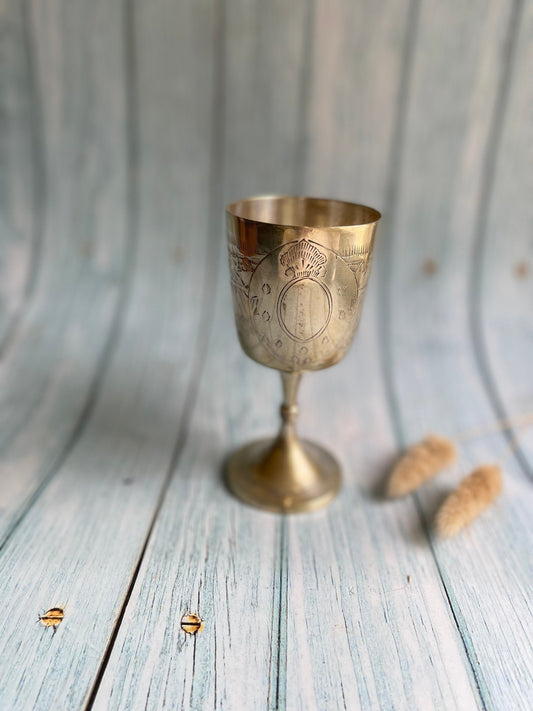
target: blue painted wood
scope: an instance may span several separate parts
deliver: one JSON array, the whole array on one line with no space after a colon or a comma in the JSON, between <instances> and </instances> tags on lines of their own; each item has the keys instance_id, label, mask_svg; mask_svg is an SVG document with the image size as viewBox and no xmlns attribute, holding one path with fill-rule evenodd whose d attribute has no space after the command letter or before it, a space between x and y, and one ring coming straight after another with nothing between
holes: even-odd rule
<instances>
[{"instance_id":1,"label":"blue painted wood","mask_svg":"<svg viewBox=\"0 0 533 711\"><path fill-rule=\"evenodd\" d=\"M39 266L43 222L40 218L44 197L44 148L41 127L41 99L37 85L34 46L28 14L23 3L7 2L0 7L0 22L10 30L4 33L0 45L1 60L3 68L0 88L2 99L1 109L0 152L2 167L0 182L0 246L2 257L0 261L0 356L9 348L34 287Z\"/></svg>"},{"instance_id":2,"label":"blue painted wood","mask_svg":"<svg viewBox=\"0 0 533 711\"><path fill-rule=\"evenodd\" d=\"M235 337L229 344L228 332L234 333L224 254L214 310L215 329L207 347L210 354L203 376L198 400L193 414L188 440L166 495L93 709L160 708L165 704L178 708L267 708L272 657L277 646L276 605L279 596L276 558L279 547L279 517L246 508L228 495L220 478L222 462L229 449L250 436L264 435L275 427L273 390L280 395L274 374L261 383L261 368L244 358ZM206 627L193 638L181 630L180 619L187 610L200 614ZM224 387L220 387L221 358L224 362Z\"/></svg>"},{"instance_id":3,"label":"blue painted wood","mask_svg":"<svg viewBox=\"0 0 533 711\"><path fill-rule=\"evenodd\" d=\"M267 3L226 0L224 4L224 72L223 83L225 175L223 185L225 203L253 194L292 194L302 189L301 164L304 128L307 120L306 88L309 78L310 27L313 20L312 6L300 0L291 3L290 9L282 0Z\"/></svg>"},{"instance_id":4,"label":"blue painted wood","mask_svg":"<svg viewBox=\"0 0 533 711\"><path fill-rule=\"evenodd\" d=\"M161 707L163 698L188 707L333 708L386 707L398 702L425 709L430 702L449 708L478 708L462 643L439 578L431 550L426 546L413 552L411 542L400 535L412 525L420 536L420 521L411 501L385 505L374 492L395 447L383 389L375 389L380 377L375 293L360 349L331 373L313 374L304 386L302 428L312 435L331 438L329 443L345 453L346 487L342 498L327 512L293 518L280 525L279 519L236 505L221 491L215 463L237 442L273 430L272 410L279 398L279 387L268 372L246 361L228 335L231 315L224 256L221 287L208 363L184 458L180 461L148 549L95 704L95 708ZM205 618L206 628L193 641L180 632L177 622L189 606ZM153 598L153 581L163 562L171 568L164 576L174 580L172 591ZM226 542L236 527L235 520L248 531L237 536L247 546L233 551ZM238 130L237 101L228 102L228 131ZM391 121L376 127L369 121L377 139L391 141ZM343 426L324 417L325 412L347 412ZM215 379L222 360L226 365L224 386ZM362 447L355 434L361 428L368 446ZM247 180L245 169L237 178L230 172L229 181ZM373 184L385 186L384 176L373 175ZM186 515L194 521L189 531L181 521ZM201 440L216 444L214 453L204 447ZM407 583L407 574L417 584L412 589ZM255 619L255 631L249 629L250 618ZM395 620L402 624L390 632ZM362 188L366 174L358 177ZM397 649L401 637L403 654Z\"/></svg>"},{"instance_id":5,"label":"blue painted wood","mask_svg":"<svg viewBox=\"0 0 533 711\"><path fill-rule=\"evenodd\" d=\"M301 130L304 137L302 156L302 183L299 188L309 194L326 195L385 208L391 153L395 151L394 133L403 91L401 80L406 51L416 40L413 34L416 2L405 0L388 0L383 6L383 12L377 12L372 3L319 0L315 0L315 11L310 30L307 102L306 110L302 112Z\"/></svg>"},{"instance_id":6,"label":"blue painted wood","mask_svg":"<svg viewBox=\"0 0 533 711\"><path fill-rule=\"evenodd\" d=\"M3 71L8 81L18 83L23 63L26 71L20 78L21 103L28 92L32 95L19 109L22 115L16 131L23 134L26 147L31 148L34 165L29 168L23 160L7 166L3 200L9 204L10 223L25 222L34 235L33 259L40 263L27 267L26 295L8 324L0 365L0 476L3 481L0 510L0 546L42 486L68 454L87 419L105 367L131 268L132 241L127 237L126 202L125 112L123 58L111 27L108 34L93 31L104 18L102 6L93 13L72 4L61 13L61 23L56 17L57 3L35 7L27 3L10 3L4 8L5 36L9 38L12 31L18 48ZM12 140L7 133L13 151L23 139ZM118 27L111 8L108 24ZM16 275L8 249L8 268Z\"/></svg>"},{"instance_id":7,"label":"blue painted wood","mask_svg":"<svg viewBox=\"0 0 533 711\"><path fill-rule=\"evenodd\" d=\"M342 495L324 514L289 521L288 663L286 677L301 679L299 685L287 684L287 708L390 708L478 708L477 694L472 685L460 635L457 630L419 514L412 500L386 502L382 498L382 484L397 451L384 392L379 357L379 314L377 310L377 279L380 275L377 269L365 308L366 314L352 354L330 373L310 376L304 386L302 428L341 454L345 480Z\"/></svg>"},{"instance_id":8,"label":"blue painted wood","mask_svg":"<svg viewBox=\"0 0 533 711\"><path fill-rule=\"evenodd\" d=\"M484 23L469 5L470 25L451 8L437 20L429 10L422 14L409 94L408 113L412 118L405 127L400 165L397 176L397 195L387 250L388 267L384 280L383 318L389 382L399 440L406 445L432 429L456 438L466 429L493 422L498 418L476 360L469 314L475 240L478 228L477 215L494 146L494 126L511 70L507 48L515 44L518 25L513 4L492 3L488 14L483 4ZM470 668L484 705L489 708L528 708L533 679L528 671L532 664L531 555L531 486L519 464L511 459L505 463L504 494L492 510L456 540L440 542L430 532L430 543L470 661ZM457 468L429 485L416 498L429 533L434 513L444 494L477 465L506 458L509 449L504 436L498 434L463 444ZM448 66L450 94L434 91L443 66ZM431 104L440 122L427 122L423 117L423 108ZM467 51L470 61L449 65L449 58ZM434 260L434 269L423 269L426 259ZM454 125L454 132L442 132L443 125ZM430 46L432 61L427 59Z\"/></svg>"},{"instance_id":9,"label":"blue painted wood","mask_svg":"<svg viewBox=\"0 0 533 711\"><path fill-rule=\"evenodd\" d=\"M213 330L207 348L208 357L183 456L179 460L135 585L93 708L161 708L164 703L185 708L276 708L279 664L278 643L282 568L279 554L283 525L281 518L245 507L227 494L221 483L222 462L231 449L249 439L274 432L277 425L277 408L281 395L279 376L246 359L237 342L231 306L223 216L216 235L221 248L216 293L208 294L213 316ZM300 53L294 50L303 43L305 3L295 3L292 10L263 4L229 2L220 23L224 31L224 127L224 194L227 199L256 191L295 190L298 147L299 112L298 95L302 69ZM206 628L194 638L187 637L178 624L187 609L202 615ZM154 594L153 580L160 577L162 560L165 566L164 578L172 582ZM259 47L253 40L252 29L262 27ZM281 54L271 52L274 40Z\"/></svg>"},{"instance_id":10,"label":"blue painted wood","mask_svg":"<svg viewBox=\"0 0 533 711\"><path fill-rule=\"evenodd\" d=\"M119 96L104 105L96 101L96 85L106 94L124 86L120 115L127 111L126 135L116 139L129 147L129 186L126 194L132 237L138 244L135 264L129 271L130 293L114 332L113 348L93 407L75 447L10 538L0 557L1 596L9 607L2 623L3 657L12 661L0 668L1 703L11 709L83 708L89 697L143 548L173 461L181 449L186 408L193 400L195 383L207 332L199 327L206 322L213 258L207 246L221 206L204 198L219 179L211 161L213 133L213 17L209 7L191 6L189 14L177 17L175 5L153 19L150 13L134 14L120 3L81 4L76 8L70 3L38 8L49 18L38 17L53 35L60 27L53 11L82 31L90 45L70 41L59 71L75 76L82 56L85 73L80 76L80 96L93 95L97 126L107 126L108 110L113 116ZM170 58L175 72L197 51L199 57L188 74L187 86L176 84L164 91L166 116L160 116L158 77ZM68 243L70 221L57 227L63 243L44 249L50 272L45 278L52 282L52 263L72 266L70 280L81 279ZM38 613L52 606L65 606L65 618L55 634L35 622ZM79 169L92 171L103 179L112 166L111 151L102 166L98 161L99 153L88 150ZM92 291L82 282L87 301L83 312L89 320L102 295L99 282L93 279ZM72 139L66 130L63 136L50 135L50 152L58 142L71 162ZM88 108L81 98L69 119L91 131L90 112L84 125L78 112ZM144 47L159 46L158 54L138 52L138 33L147 38ZM106 241L93 257L109 269ZM77 318L78 340L73 344L83 344L83 321ZM118 198L112 192L103 202L113 210ZM88 27L103 22L106 31L88 33ZM56 51L43 34L43 53ZM57 293L69 310L66 286ZM99 213L93 211L94 224L84 224L91 235ZM69 215L77 207L65 199ZM50 415L46 419L49 430L55 425ZM73 300L76 296L75 284L69 285ZM126 62L129 76L121 77ZM50 106L51 114L63 104ZM81 184L69 174L75 187ZM104 229L112 233L112 221ZM184 107L183 94L190 95Z\"/></svg>"},{"instance_id":11,"label":"blue painted wood","mask_svg":"<svg viewBox=\"0 0 533 711\"><path fill-rule=\"evenodd\" d=\"M302 428L341 453L345 477L344 493L324 514L289 520L288 560L286 708L331 708L477 708L479 701L462 643L420 518L413 501L383 502L382 483L397 450L383 379L380 336L382 317L377 304L379 284L385 277L378 259L384 254L378 240L378 258L355 349L337 368L309 376L302 393ZM408 71L418 21L416 5L394 3L371 18L369 9L342 3L332 15L324 4L316 31L321 51L317 58L317 87L321 100L312 109L322 115L309 146L320 145L322 136L329 137L328 154L308 151L309 186L321 181L321 190L350 198L361 196L387 213L390 190L387 182L395 169L397 132L405 108L398 93L405 90L404 74ZM330 63L332 54L343 67L342 82L330 79L337 76ZM380 71L373 72L371 86L366 75L370 66L376 66L379 58ZM358 56L373 57L366 69L357 60ZM324 27L333 31L328 44ZM353 57L348 70L342 60Z\"/></svg>"},{"instance_id":12,"label":"blue painted wood","mask_svg":"<svg viewBox=\"0 0 533 711\"><path fill-rule=\"evenodd\" d=\"M444 492L475 464L508 454L506 437L494 435L464 446L458 467L411 499L384 503L380 484L399 447L435 428L451 435L493 421L501 411L530 410L530 278L512 271L529 253L528 130L531 7L494 0L436 8L423 0L387 0L386 6L350 2L241 3L85 3L50 0L36 4L5 1L0 10L9 61L1 64L7 121L0 148L8 157L8 178L0 181L0 231L6 262L0 328L5 347L0 369L0 537L0 590L2 599L0 685L2 704L11 709L260 708L319 709L329 708L524 709L531 691L531 490L526 474L530 440L524 440L522 459L508 459L502 500L456 541L439 542L431 534L432 515ZM248 194L273 191L329 194L374 204L388 215L357 345L341 365L303 380L301 431L340 452L346 479L342 495L327 511L286 519L249 509L230 498L220 483L221 460L236 444L275 430L280 378L246 359L238 347L232 320L223 232L222 202ZM38 611L64 605L66 617L55 633L36 623ZM186 610L200 612L206 629L188 638L178 624ZM484 199L490 207L485 224L480 218Z\"/></svg>"},{"instance_id":13,"label":"blue painted wood","mask_svg":"<svg viewBox=\"0 0 533 711\"><path fill-rule=\"evenodd\" d=\"M495 410L504 418L533 410L533 376L531 370L533 359L533 244L531 236L533 220L533 206L530 198L532 189L533 135L532 121L525 120L533 101L533 90L530 74L533 58L533 7L525 2L511 59L514 69L508 84L508 101L502 109L491 173L482 210L474 276L473 309L477 324L476 343L480 367ZM521 468L533 479L533 428L515 429L513 435L521 442L517 452Z\"/></svg>"}]
</instances>

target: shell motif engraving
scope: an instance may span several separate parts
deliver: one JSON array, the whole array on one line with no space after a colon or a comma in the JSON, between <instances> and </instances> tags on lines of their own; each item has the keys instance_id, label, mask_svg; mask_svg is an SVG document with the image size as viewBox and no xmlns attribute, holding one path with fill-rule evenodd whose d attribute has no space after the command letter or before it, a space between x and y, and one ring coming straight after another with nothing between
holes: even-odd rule
<instances>
[{"instance_id":1,"label":"shell motif engraving","mask_svg":"<svg viewBox=\"0 0 533 711\"><path fill-rule=\"evenodd\" d=\"M280 255L280 263L286 267L285 272L285 276L292 278L297 278L316 277L320 276L323 265L327 262L327 257L314 245L306 240L303 240L291 246L287 251Z\"/></svg>"}]
</instances>

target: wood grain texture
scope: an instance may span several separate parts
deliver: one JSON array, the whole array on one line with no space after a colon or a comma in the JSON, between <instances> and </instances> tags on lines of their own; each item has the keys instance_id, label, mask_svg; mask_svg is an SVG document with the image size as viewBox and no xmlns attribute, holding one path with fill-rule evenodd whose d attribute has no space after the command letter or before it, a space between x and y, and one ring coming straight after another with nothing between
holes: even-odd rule
<instances>
[{"instance_id":1,"label":"wood grain texture","mask_svg":"<svg viewBox=\"0 0 533 711\"><path fill-rule=\"evenodd\" d=\"M490 142L497 103L501 101L509 50L516 27L512 4L492 3L489 10L481 3L461 14L456 6L437 20L430 11L422 12L414 61L407 120L397 181L397 193L384 287L383 322L387 331L389 382L399 438L406 445L432 430L455 437L465 429L492 422L497 418L476 362L468 317L469 281L472 271L477 209L486 176L486 156L494 148ZM532 530L527 514L532 502L531 487L520 468L511 460L507 463L502 500L461 537L447 543L430 539L442 577L485 708L528 708L532 679L529 671L532 659L531 633L532 629L530 548ZM465 444L457 470L427 486L416 498L429 531L438 502L460 479L477 465L507 456L506 438L498 435ZM444 66L448 66L448 92L435 90ZM431 104L440 122L423 120L423 107ZM451 54L465 58L458 65L447 62ZM433 259L437 270L423 269L426 259ZM440 130L440 125L453 124L454 132ZM427 191L427 176L431 176L431 191ZM425 236L415 242L412 234Z\"/></svg>"},{"instance_id":2,"label":"wood grain texture","mask_svg":"<svg viewBox=\"0 0 533 711\"><path fill-rule=\"evenodd\" d=\"M104 48L116 50L122 61L128 60L127 111L140 110L139 116L129 114L129 209L137 218L131 227L138 232L137 268L130 270L131 294L115 336L115 344L94 408L74 449L10 538L0 558L1 596L9 608L2 622L3 657L13 660L9 666L2 665L0 686L3 705L13 709L82 708L87 701L132 580L172 462L181 446L184 408L192 403L205 334L198 324L205 324L205 286L212 280L211 255L206 246L215 207L204 199L218 179L211 161L214 106L213 17L209 6L194 5L177 23L176 5L168 3L161 15L122 13L123 4L105 4L108 34L100 39ZM152 93L161 91L156 78L170 59L175 69L191 59L194 47L203 61L196 59L182 83L165 90L166 122ZM35 622L38 612L51 606L64 606L65 618L55 635ZM136 55L138 21L147 37L146 52ZM82 7L94 21L94 5ZM195 126L195 133L183 138L185 127ZM113 86L121 81L111 77L109 62L105 68ZM154 35L160 51L153 56Z\"/></svg>"},{"instance_id":3,"label":"wood grain texture","mask_svg":"<svg viewBox=\"0 0 533 711\"><path fill-rule=\"evenodd\" d=\"M383 481L397 452L380 371L378 318L375 281L366 304L366 314L353 352L336 369L309 378L304 390L302 427L341 454L345 479L341 497L323 514L290 519L288 543L287 662L286 708L447 708L477 708L477 694L470 678L468 664L418 513L411 499L393 502L383 500Z\"/></svg>"},{"instance_id":4,"label":"wood grain texture","mask_svg":"<svg viewBox=\"0 0 533 711\"><path fill-rule=\"evenodd\" d=\"M262 709L455 709L526 710L533 692L531 437L525 437L517 456L509 456L508 439L499 433L464 444L458 466L405 500L384 501L383 480L400 448L434 429L452 437L505 415L531 410L531 219L530 140L532 8L522 0L435 4L422 0L388 0L379 6L364 2L199 0L194 3L0 0L0 208L0 492L1 706L11 710ZM239 348L233 324L223 232L223 203L246 195L272 192L329 195L371 204L385 212L376 264L356 345L342 364L302 380L300 431L339 453L345 477L342 495L325 511L285 518L247 508L228 496L221 479L223 459L235 445L275 432L281 391L278 375L248 360ZM433 515L444 494L479 463L506 457L503 495L496 505L458 539L439 542L432 532ZM38 622L37 614L57 605L65 610L56 632ZM206 627L188 637L179 624L186 611L199 613Z\"/></svg>"},{"instance_id":5,"label":"wood grain texture","mask_svg":"<svg viewBox=\"0 0 533 711\"><path fill-rule=\"evenodd\" d=\"M304 137L304 149L301 156L303 189L309 194L325 194L351 201L384 207L393 135L402 89L401 78L406 44L411 45L415 3L404 0L387 0L378 12L373 3L315 0L315 10L312 20L309 47L308 89L305 94L306 107L302 114L302 130Z\"/></svg>"},{"instance_id":6,"label":"wood grain texture","mask_svg":"<svg viewBox=\"0 0 533 711\"><path fill-rule=\"evenodd\" d=\"M215 329L208 348L210 354L191 424L188 440L162 507L93 709L172 708L264 708L268 707L271 655L278 643L273 624L279 592L275 566L279 542L280 518L245 507L230 497L220 482L223 457L244 438L265 434L275 428L273 386L278 384L271 378L265 385L260 382L260 367L244 360L236 339L232 348L226 334L233 329L230 300L225 279L214 302ZM180 619L187 610L201 615L206 628L192 638L180 629ZM221 356L225 362L224 386L220 388ZM224 278L227 270L225 257L222 261Z\"/></svg>"},{"instance_id":7,"label":"wood grain texture","mask_svg":"<svg viewBox=\"0 0 533 711\"><path fill-rule=\"evenodd\" d=\"M251 547L252 561L261 560L263 576L273 567L268 588L259 573L232 576L225 556L214 557L211 548L229 535L231 503L222 497L213 509L217 490L212 475L216 456L194 465L196 423L159 519L95 703L95 708L160 707L164 701L192 708L249 706L283 708L369 707L400 702L424 709L429 701L444 707L477 708L462 644L428 547L413 555L408 535L399 545L396 539L411 517L420 525L411 502L385 507L374 491L394 448L384 392L374 392L379 363L374 302L361 363L350 359L332 374L313 375L308 384L325 383L313 389L314 397L307 404L307 427L311 432L324 426L320 416L326 410L350 406L350 424L333 440L352 457L346 471L363 470L359 482L349 481L343 498L328 512L283 522L257 513L250 519L270 532ZM218 457L233 444L207 428L228 420L228 393L236 401L238 416L230 415L231 427L249 438L255 433L256 420L265 420L265 403L274 403L278 396L266 372L244 361L234 384L230 368L223 386L213 376L222 353L236 355L231 343L217 334L226 332L229 300L217 299L225 310L215 316L215 339L205 377L207 394L200 397L196 417L210 433L204 438L221 444ZM203 504L207 530L176 550L175 527L187 510L193 518ZM355 442L350 446L347 430L353 437L354 419L379 421L374 459ZM153 576L168 557L174 562L168 577L175 580L177 593L153 604ZM206 618L206 629L193 640L186 638L177 623L184 611L193 608ZM258 595L259 616L252 638L246 622L251 608L247 595ZM241 569L246 551L227 551L233 569ZM418 581L414 599L408 598L407 574ZM383 560L375 550L387 550L393 544L395 552ZM403 629L391 632L390 623L401 618ZM242 659L248 659L250 674L242 678ZM228 131L234 124L231 101L228 105ZM382 127L384 140L390 139L390 122ZM211 470L210 489L202 482ZM183 482L190 479L190 489L183 494ZM250 512L236 505L242 518ZM231 587L225 595L221 578ZM356 554L350 541L360 541ZM400 636L406 656L398 650ZM212 408L220 398L225 407ZM361 501L359 486L367 489ZM203 411L210 404L210 419ZM151 634L146 636L146 615ZM382 600L390 614L383 614ZM264 616L273 620L270 628Z\"/></svg>"},{"instance_id":8,"label":"wood grain texture","mask_svg":"<svg viewBox=\"0 0 533 711\"><path fill-rule=\"evenodd\" d=\"M285 683L281 705L290 709L357 708L478 708L478 696L431 550L427 545L412 546L412 536L424 542L425 534L412 501L383 502L382 483L397 450L381 373L377 287L383 275L377 266L354 351L337 368L310 376L304 386L302 427L342 455L345 480L343 495L323 514L290 519L286 544L288 590L285 610L287 657L281 676ZM312 94L318 92L321 100L311 103L311 111L329 111L318 120L309 138L308 181L321 183L320 191L363 200L386 210L388 172L395 154L395 122L401 121L403 108L399 95L408 66L417 8L409 3L390 3L386 9L337 4L334 11L320 5L316 30L320 45ZM325 148L322 137L329 136L328 153L313 153L311 146ZM372 72L379 56L379 70Z\"/></svg>"},{"instance_id":9,"label":"wood grain texture","mask_svg":"<svg viewBox=\"0 0 533 711\"><path fill-rule=\"evenodd\" d=\"M306 73L307 46L310 40L307 30L312 17L312 5L301 0L292 1L289 8L283 0L266 3L254 1L224 0L225 26L225 64L224 103L226 107L224 141L225 176L224 181L224 203L249 195L294 193L301 189L299 177L302 123L306 120L303 114Z\"/></svg>"},{"instance_id":10,"label":"wood grain texture","mask_svg":"<svg viewBox=\"0 0 533 711\"><path fill-rule=\"evenodd\" d=\"M0 545L6 538L41 486L67 455L84 424L107 361L112 333L118 319L131 267L132 241L127 238L126 201L125 105L123 56L114 34L119 27L114 9L96 5L91 13L85 6L70 3L63 13L61 4L51 2L32 7L29 3L11 4L6 8L7 37L10 17L23 11L25 55L32 58L28 79L20 82L21 96L30 91L35 95L25 110L29 114L16 130L23 130L35 164L28 168L20 158L17 169L7 171L4 198L15 212L20 211L34 233L34 259L41 260L32 269L37 280L9 324L0 365L0 475L3 482L0 507ZM35 173L25 198L15 170ZM13 82L18 82L13 58L2 73ZM17 143L8 131L6 138L15 151Z\"/></svg>"},{"instance_id":11,"label":"wood grain texture","mask_svg":"<svg viewBox=\"0 0 533 711\"><path fill-rule=\"evenodd\" d=\"M518 19L517 37L511 48L512 78L508 83L508 99L502 113L485 202L481 205L480 228L474 273L473 314L477 324L476 341L480 363L494 407L501 417L533 411L533 376L531 370L533 359L533 248L532 236L533 206L530 197L533 185L533 122L524 118L531 115L533 103L531 72L533 64L533 7L526 2ZM513 431L513 436L520 441L518 456L523 469L533 480L533 427Z\"/></svg>"},{"instance_id":12,"label":"wood grain texture","mask_svg":"<svg viewBox=\"0 0 533 711\"><path fill-rule=\"evenodd\" d=\"M33 40L26 3L6 2L0 6L0 59L3 69L0 75L0 164L2 168L0 180L0 347L0 356L9 346L34 287L39 266L42 235L44 192L44 149L41 125L41 95L37 82Z\"/></svg>"},{"instance_id":13,"label":"wood grain texture","mask_svg":"<svg viewBox=\"0 0 533 711\"><path fill-rule=\"evenodd\" d=\"M279 557L283 519L242 506L227 494L221 483L222 461L232 448L253 437L274 432L277 425L276 411L281 395L279 376L247 360L238 345L233 321L222 219L216 236L222 247L216 293L209 293L214 329L208 345L208 359L183 456L179 460L144 559L93 708L100 709L160 708L165 704L179 708L276 708L281 582L282 567ZM229 2L221 19L225 31L223 44L224 134L224 195L229 199L278 186L280 190L295 190L298 143L299 109L298 96L302 67L300 54L293 49L302 46L302 2L287 6ZM179 627L180 617L189 609L205 619L205 630L191 639ZM165 560L171 584L154 597L153 581ZM261 26L260 43L248 42L251 29ZM242 135L246 137L247 156L243 153ZM274 120L277 138L272 133Z\"/></svg>"}]
</instances>

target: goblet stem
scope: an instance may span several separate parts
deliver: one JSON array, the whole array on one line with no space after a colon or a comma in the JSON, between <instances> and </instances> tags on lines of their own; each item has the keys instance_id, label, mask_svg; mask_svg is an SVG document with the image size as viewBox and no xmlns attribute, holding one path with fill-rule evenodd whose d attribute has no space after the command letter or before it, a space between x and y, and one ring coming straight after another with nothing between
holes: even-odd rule
<instances>
[{"instance_id":1,"label":"goblet stem","mask_svg":"<svg viewBox=\"0 0 533 711\"><path fill-rule=\"evenodd\" d=\"M298 390L302 374L301 372L283 372L282 370L281 374L283 390L283 402L280 408L281 421L281 426L278 438L287 442L296 438L296 427L295 425L299 410L296 400Z\"/></svg>"},{"instance_id":2,"label":"goblet stem","mask_svg":"<svg viewBox=\"0 0 533 711\"><path fill-rule=\"evenodd\" d=\"M249 444L235 453L228 462L228 483L232 491L243 500L254 505L274 511L287 513L312 510L323 506L337 493L340 482L340 472L337 462L322 448L308 441L300 441L296 433L296 420L298 415L297 394L302 372L282 372L283 400L280 410L282 424L275 440L263 440Z\"/></svg>"}]
</instances>

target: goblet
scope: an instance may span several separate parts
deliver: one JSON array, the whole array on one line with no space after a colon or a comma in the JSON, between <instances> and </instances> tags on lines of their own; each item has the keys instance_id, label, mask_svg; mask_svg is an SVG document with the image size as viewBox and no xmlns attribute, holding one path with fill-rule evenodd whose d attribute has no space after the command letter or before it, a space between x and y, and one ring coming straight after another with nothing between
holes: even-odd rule
<instances>
[{"instance_id":1,"label":"goblet","mask_svg":"<svg viewBox=\"0 0 533 711\"><path fill-rule=\"evenodd\" d=\"M296 402L297 391L302 373L332 366L343 358L350 346L360 317L371 262L374 237L380 214L372 208L336 200L301 197L264 196L237 201L227 207L227 232L234 311L240 344L247 355L261 364L281 371L284 398L281 407L281 428L276 439L252 442L235 452L227 461L226 476L230 490L238 497L251 505L277 512L309 511L324 506L336 495L340 486L340 467L333 456L317 444L298 438L295 427L298 410Z\"/></svg>"}]
</instances>

